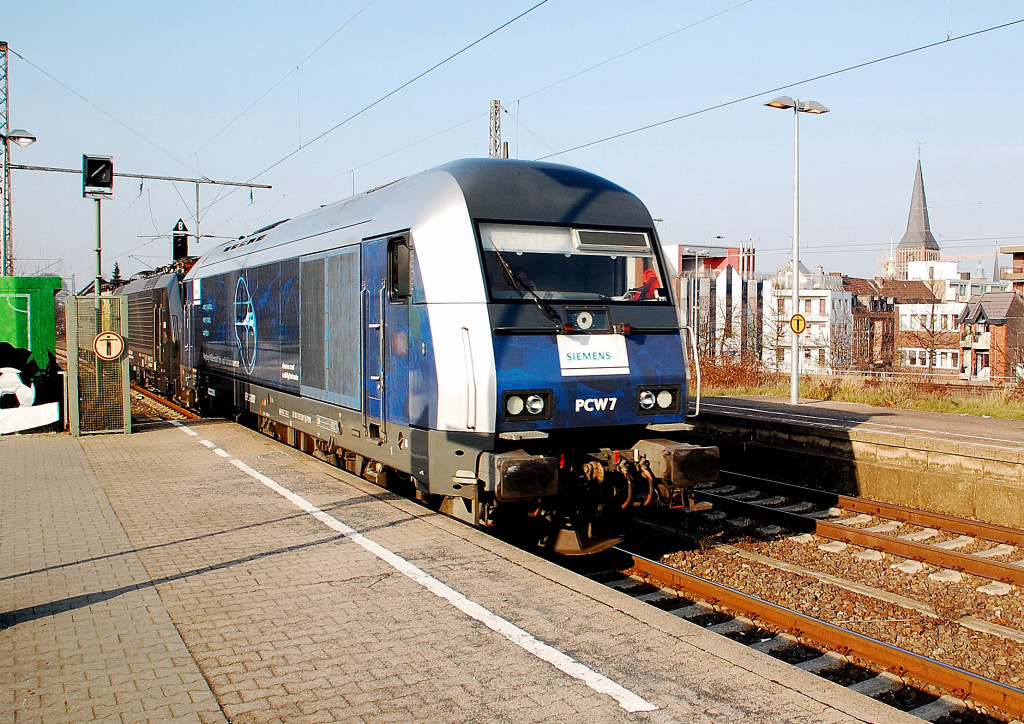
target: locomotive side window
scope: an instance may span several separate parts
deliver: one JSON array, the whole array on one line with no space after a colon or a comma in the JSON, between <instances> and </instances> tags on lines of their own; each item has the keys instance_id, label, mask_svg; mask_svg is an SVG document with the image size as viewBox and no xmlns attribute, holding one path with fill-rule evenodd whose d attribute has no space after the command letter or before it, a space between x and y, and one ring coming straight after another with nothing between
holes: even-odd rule
<instances>
[{"instance_id":1,"label":"locomotive side window","mask_svg":"<svg viewBox=\"0 0 1024 724\"><path fill-rule=\"evenodd\" d=\"M389 280L390 298L392 302L405 302L412 294L412 275L411 250L405 237L396 237L389 240L388 246L389 266Z\"/></svg>"},{"instance_id":2,"label":"locomotive side window","mask_svg":"<svg viewBox=\"0 0 1024 724\"><path fill-rule=\"evenodd\" d=\"M485 276L492 300L529 300L535 296L545 300L572 301L640 301L658 304L671 303L664 290L666 277L654 252L649 236L645 232L482 223L479 227Z\"/></svg>"}]
</instances>

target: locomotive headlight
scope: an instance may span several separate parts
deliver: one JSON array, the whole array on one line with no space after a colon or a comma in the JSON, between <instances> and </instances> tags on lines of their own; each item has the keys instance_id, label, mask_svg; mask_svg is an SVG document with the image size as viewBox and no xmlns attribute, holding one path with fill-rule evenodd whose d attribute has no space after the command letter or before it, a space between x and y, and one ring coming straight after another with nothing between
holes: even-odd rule
<instances>
[{"instance_id":1,"label":"locomotive headlight","mask_svg":"<svg viewBox=\"0 0 1024 724\"><path fill-rule=\"evenodd\" d=\"M515 416L521 414L524 408L524 402L523 398L517 395L512 395L507 398L506 403L506 409L509 414Z\"/></svg>"},{"instance_id":2,"label":"locomotive headlight","mask_svg":"<svg viewBox=\"0 0 1024 724\"><path fill-rule=\"evenodd\" d=\"M549 389L523 389L504 391L502 399L502 421L513 423L525 423L552 419L553 405L553 391Z\"/></svg>"},{"instance_id":3,"label":"locomotive headlight","mask_svg":"<svg viewBox=\"0 0 1024 724\"><path fill-rule=\"evenodd\" d=\"M681 412L682 387L678 385L658 384L643 386L638 389L636 409L637 413L643 415L660 415L677 413Z\"/></svg>"}]
</instances>

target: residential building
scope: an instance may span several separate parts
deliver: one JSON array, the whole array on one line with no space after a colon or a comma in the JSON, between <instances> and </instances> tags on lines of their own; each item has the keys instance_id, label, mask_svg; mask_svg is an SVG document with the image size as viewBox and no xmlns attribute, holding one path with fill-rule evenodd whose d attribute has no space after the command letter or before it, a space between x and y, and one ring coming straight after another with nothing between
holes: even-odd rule
<instances>
[{"instance_id":1,"label":"residential building","mask_svg":"<svg viewBox=\"0 0 1024 724\"><path fill-rule=\"evenodd\" d=\"M843 288L852 295L852 306L851 363L856 370L891 371L900 366L901 357L897 321L899 308L903 305L930 303L939 301L925 282L884 278L864 279L842 276Z\"/></svg>"},{"instance_id":2,"label":"residential building","mask_svg":"<svg viewBox=\"0 0 1024 724\"><path fill-rule=\"evenodd\" d=\"M698 350L703 354L717 356L744 357L749 355L759 358L760 354L764 282L742 274L730 264L719 270L706 268L693 273L687 272L679 278L678 296L681 322L695 332Z\"/></svg>"},{"instance_id":3,"label":"residential building","mask_svg":"<svg viewBox=\"0 0 1024 724\"><path fill-rule=\"evenodd\" d=\"M1010 283L1006 281L995 281L983 278L984 272L977 272L973 275L969 272L960 272L956 261L929 261L912 261L908 263L908 280L917 280L925 282L934 294L945 301L954 302L967 302L972 295L998 291L1010 291Z\"/></svg>"},{"instance_id":4,"label":"residential building","mask_svg":"<svg viewBox=\"0 0 1024 724\"><path fill-rule=\"evenodd\" d=\"M745 278L753 277L755 271L756 253L751 241L743 241L737 246L676 246L675 266L681 277L712 275L722 272L730 266Z\"/></svg>"},{"instance_id":5,"label":"residential building","mask_svg":"<svg viewBox=\"0 0 1024 724\"><path fill-rule=\"evenodd\" d=\"M1012 267L1009 269L1002 269L1000 275L1001 280L1011 285L1011 290L1020 295L1024 295L1024 245L1005 245L1000 247L1000 253L1012 255Z\"/></svg>"},{"instance_id":6,"label":"residential building","mask_svg":"<svg viewBox=\"0 0 1024 724\"><path fill-rule=\"evenodd\" d=\"M960 336L958 320L966 304L960 302L945 302L936 297L932 301L898 304L896 308L896 337L899 365L907 370L932 374L955 376L960 372Z\"/></svg>"},{"instance_id":7,"label":"residential building","mask_svg":"<svg viewBox=\"0 0 1024 724\"><path fill-rule=\"evenodd\" d=\"M958 318L960 334L961 362L960 377L967 380L1018 381L1024 379L1024 299L1016 292L992 292L972 297Z\"/></svg>"},{"instance_id":8,"label":"residential building","mask_svg":"<svg viewBox=\"0 0 1024 724\"><path fill-rule=\"evenodd\" d=\"M762 332L763 345L762 358L764 363L782 372L792 368L790 319L798 312L806 319L806 329L799 337L800 371L811 373L826 373L849 368L852 363L852 294L844 289L841 274L825 274L820 265L812 274L801 264L799 268L799 309L792 309L793 264L791 260L785 264L774 277L765 281Z\"/></svg>"}]
</instances>

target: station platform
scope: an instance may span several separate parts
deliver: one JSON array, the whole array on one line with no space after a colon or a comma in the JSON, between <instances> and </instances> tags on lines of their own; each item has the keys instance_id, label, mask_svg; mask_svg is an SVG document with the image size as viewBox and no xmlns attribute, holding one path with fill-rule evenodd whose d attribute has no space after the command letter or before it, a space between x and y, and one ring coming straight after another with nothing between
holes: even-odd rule
<instances>
[{"instance_id":1,"label":"station platform","mask_svg":"<svg viewBox=\"0 0 1024 724\"><path fill-rule=\"evenodd\" d=\"M972 446L982 451L991 450L995 456L1002 451L1020 452L1024 444L1024 420L1018 420L872 406L861 404L802 398L797 406L790 405L788 398L765 396L715 396L702 398L701 408L705 413L739 418L770 419L804 424L818 428L880 434L898 438L945 441L950 446Z\"/></svg>"},{"instance_id":2,"label":"station platform","mask_svg":"<svg viewBox=\"0 0 1024 724\"><path fill-rule=\"evenodd\" d=\"M144 721L322 722L552 722L916 722L920 720L761 654L403 499L233 423L207 420L139 425L133 434L83 437L49 434L0 437L0 647L5 695L0 703L0 720L21 722Z\"/></svg>"},{"instance_id":3,"label":"station platform","mask_svg":"<svg viewBox=\"0 0 1024 724\"><path fill-rule=\"evenodd\" d=\"M686 441L719 446L723 469L845 495L850 495L1017 528L1024 514L1024 421L881 407L830 401L804 400L792 406L787 397L703 397L699 415L688 418L693 428Z\"/></svg>"}]
</instances>

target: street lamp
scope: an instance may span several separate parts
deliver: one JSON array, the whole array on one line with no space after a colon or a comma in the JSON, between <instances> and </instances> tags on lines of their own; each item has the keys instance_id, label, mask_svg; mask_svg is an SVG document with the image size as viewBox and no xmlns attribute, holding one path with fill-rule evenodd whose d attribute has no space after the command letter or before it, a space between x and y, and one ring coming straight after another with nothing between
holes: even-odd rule
<instances>
[{"instance_id":1,"label":"street lamp","mask_svg":"<svg viewBox=\"0 0 1024 724\"><path fill-rule=\"evenodd\" d=\"M2 249L0 249L0 276L13 276L13 257L11 207L10 195L11 191L10 168L9 158L10 152L10 145L12 141L19 146L24 148L36 141L36 136L24 130L15 130L7 134L0 133L0 147L2 147L2 159L0 159L0 179L2 179L2 222L3 228Z\"/></svg>"},{"instance_id":2,"label":"street lamp","mask_svg":"<svg viewBox=\"0 0 1024 724\"><path fill-rule=\"evenodd\" d=\"M823 114L829 112L828 108L815 101L802 101L786 96L782 96L764 104L769 107L794 110L794 191L792 297L793 315L799 312L799 113ZM799 336L791 328L791 357L790 404L795 405L799 404Z\"/></svg>"}]
</instances>

